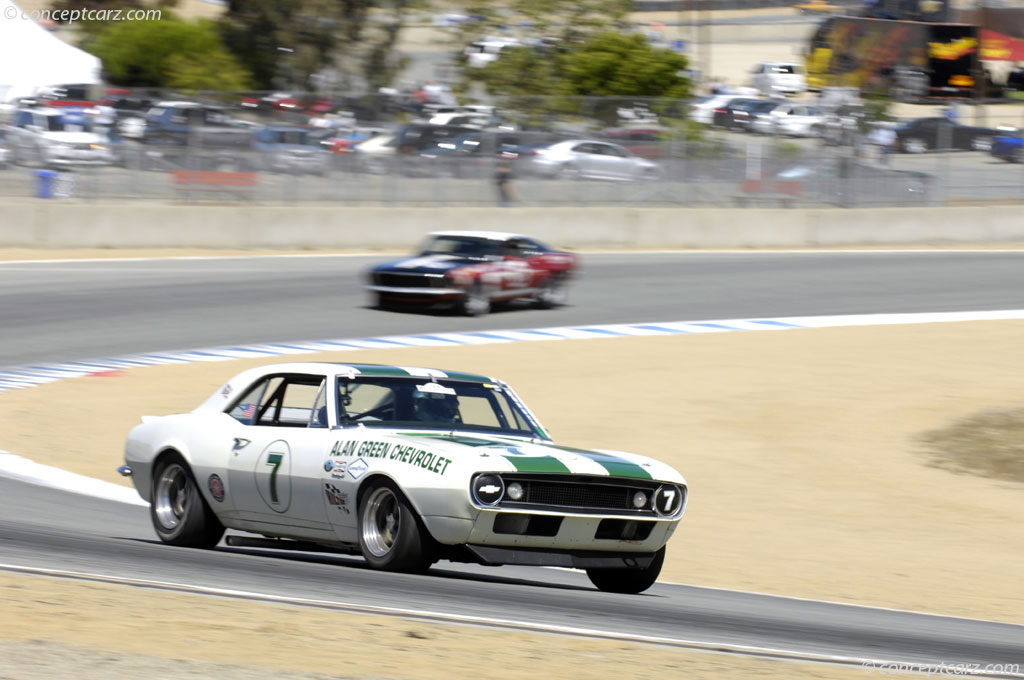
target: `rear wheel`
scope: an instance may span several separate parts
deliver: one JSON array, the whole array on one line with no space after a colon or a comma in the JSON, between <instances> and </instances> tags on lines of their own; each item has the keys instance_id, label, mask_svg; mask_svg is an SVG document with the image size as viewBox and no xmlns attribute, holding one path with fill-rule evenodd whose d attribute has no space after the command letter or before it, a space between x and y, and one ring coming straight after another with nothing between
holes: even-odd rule
<instances>
[{"instance_id":1,"label":"rear wheel","mask_svg":"<svg viewBox=\"0 0 1024 680\"><path fill-rule=\"evenodd\" d=\"M224 532L224 528L203 498L191 471L183 460L176 456L161 463L154 474L152 485L152 501L150 507L150 514L153 526L161 541L173 545L197 548L212 548L218 543Z\"/></svg>"},{"instance_id":2,"label":"rear wheel","mask_svg":"<svg viewBox=\"0 0 1024 680\"><path fill-rule=\"evenodd\" d=\"M1018 163L1024 163L1024 147L1019 147L1014 150L1011 157L1013 162Z\"/></svg>"},{"instance_id":3,"label":"rear wheel","mask_svg":"<svg viewBox=\"0 0 1024 680\"><path fill-rule=\"evenodd\" d=\"M552 274L541 286L534 299L534 303L537 308L544 309L548 309L565 304L567 297L567 286L565 278L562 274Z\"/></svg>"},{"instance_id":4,"label":"rear wheel","mask_svg":"<svg viewBox=\"0 0 1024 680\"><path fill-rule=\"evenodd\" d=\"M433 542L403 493L390 481L382 480L367 490L360 501L358 513L360 547L364 557L372 568L386 571L415 572L426 571L434 561Z\"/></svg>"},{"instance_id":5,"label":"rear wheel","mask_svg":"<svg viewBox=\"0 0 1024 680\"><path fill-rule=\"evenodd\" d=\"M927 144L923 139L917 138L908 138L902 141L902 145L903 151L907 153L922 153L928 150Z\"/></svg>"},{"instance_id":6,"label":"rear wheel","mask_svg":"<svg viewBox=\"0 0 1024 680\"><path fill-rule=\"evenodd\" d=\"M655 583L663 565L665 554L665 549L663 546L655 555L649 566L641 568L587 569L587 574L592 583L600 590L608 592L635 594L645 591Z\"/></svg>"}]
</instances>

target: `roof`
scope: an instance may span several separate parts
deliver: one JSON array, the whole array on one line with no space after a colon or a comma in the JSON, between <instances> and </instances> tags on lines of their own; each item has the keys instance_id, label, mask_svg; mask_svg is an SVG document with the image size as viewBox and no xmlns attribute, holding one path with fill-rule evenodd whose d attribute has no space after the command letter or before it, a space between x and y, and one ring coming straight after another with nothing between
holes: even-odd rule
<instances>
[{"instance_id":1,"label":"roof","mask_svg":"<svg viewBox=\"0 0 1024 680\"><path fill-rule=\"evenodd\" d=\"M452 230L448 231L442 231L432 232L430 236L450 236L476 238L502 241L514 238L529 238L523 235L514 233L477 230L479 231L467 230Z\"/></svg>"},{"instance_id":2,"label":"roof","mask_svg":"<svg viewBox=\"0 0 1024 680\"><path fill-rule=\"evenodd\" d=\"M236 377L251 374L265 375L269 373L304 373L330 375L348 374L374 376L413 377L451 379L475 382L490 382L494 379L487 376L457 371L418 367L376 364L330 362L287 362L289 363L270 364L246 371Z\"/></svg>"}]
</instances>

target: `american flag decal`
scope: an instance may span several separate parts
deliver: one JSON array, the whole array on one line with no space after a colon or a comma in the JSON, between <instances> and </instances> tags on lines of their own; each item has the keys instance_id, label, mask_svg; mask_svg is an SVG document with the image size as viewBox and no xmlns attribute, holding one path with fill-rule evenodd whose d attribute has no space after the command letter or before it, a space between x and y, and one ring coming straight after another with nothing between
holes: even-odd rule
<instances>
[{"instance_id":1,"label":"american flag decal","mask_svg":"<svg viewBox=\"0 0 1024 680\"><path fill-rule=\"evenodd\" d=\"M242 405L242 410L240 416L244 418L251 418L254 414L256 405L252 403Z\"/></svg>"}]
</instances>

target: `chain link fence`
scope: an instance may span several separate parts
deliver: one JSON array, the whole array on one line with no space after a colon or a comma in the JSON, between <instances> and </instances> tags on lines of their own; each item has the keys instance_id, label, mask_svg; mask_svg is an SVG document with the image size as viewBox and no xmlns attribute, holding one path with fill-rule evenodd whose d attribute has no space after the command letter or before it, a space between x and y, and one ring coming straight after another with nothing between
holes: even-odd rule
<instances>
[{"instance_id":1,"label":"chain link fence","mask_svg":"<svg viewBox=\"0 0 1024 680\"><path fill-rule=\"evenodd\" d=\"M125 92L94 111L90 131L102 134L91 145L113 148L112 163L87 164L88 148L62 157L46 146L64 144L17 125L18 109L6 113L0 168L0 197L187 202L352 205L598 205L716 207L828 207L935 206L1024 200L1024 150L1004 161L985 149L945 150L957 145L950 131L936 133L935 149L904 150L904 137L887 149L874 144L872 131L861 126L829 144L812 125L805 136L786 136L712 127L689 120L695 100L540 97L496 98L485 104L434 100L422 93L354 98L248 93L183 96L175 93ZM959 114L991 132L987 144L1001 134L1013 139L1024 124L1024 104L1016 102ZM51 171L61 191L42 192L43 172Z\"/></svg>"}]
</instances>

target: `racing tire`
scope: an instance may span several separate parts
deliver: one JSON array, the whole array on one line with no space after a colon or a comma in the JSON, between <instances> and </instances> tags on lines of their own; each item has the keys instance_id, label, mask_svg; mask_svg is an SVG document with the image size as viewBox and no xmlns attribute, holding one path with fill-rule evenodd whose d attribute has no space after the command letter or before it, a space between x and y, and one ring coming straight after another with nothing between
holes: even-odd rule
<instances>
[{"instance_id":1,"label":"racing tire","mask_svg":"<svg viewBox=\"0 0 1024 680\"><path fill-rule=\"evenodd\" d=\"M436 561L433 541L405 496L391 480L382 480L369 487L360 499L358 511L359 545L363 556L372 569L398 572L423 573Z\"/></svg>"},{"instance_id":2,"label":"racing tire","mask_svg":"<svg viewBox=\"0 0 1024 680\"><path fill-rule=\"evenodd\" d=\"M642 568L612 568L608 569L600 568L587 569L586 573L593 584L601 591L628 594L638 594L648 589L655 583L664 563L665 550L663 546L658 552L654 554L654 558L648 567Z\"/></svg>"},{"instance_id":3,"label":"racing tire","mask_svg":"<svg viewBox=\"0 0 1024 680\"><path fill-rule=\"evenodd\" d=\"M977 151L987 152L991 150L993 142L991 137L983 136L972 139L971 144L971 149Z\"/></svg>"},{"instance_id":4,"label":"racing tire","mask_svg":"<svg viewBox=\"0 0 1024 680\"><path fill-rule=\"evenodd\" d=\"M1013 151L1011 157L1011 161L1015 163L1024 163L1024 147L1019 147Z\"/></svg>"},{"instance_id":5,"label":"racing tire","mask_svg":"<svg viewBox=\"0 0 1024 680\"><path fill-rule=\"evenodd\" d=\"M902 150L907 153L913 153L915 154L922 153L928 150L928 145L923 139L917 138L907 138L902 141L901 146Z\"/></svg>"},{"instance_id":6,"label":"racing tire","mask_svg":"<svg viewBox=\"0 0 1024 680\"><path fill-rule=\"evenodd\" d=\"M459 305L463 314L473 317L485 315L490 311L491 307L490 299L483 285L479 283L472 286L464 295Z\"/></svg>"},{"instance_id":7,"label":"racing tire","mask_svg":"<svg viewBox=\"0 0 1024 680\"><path fill-rule=\"evenodd\" d=\"M203 497L190 469L180 457L175 456L162 462L155 471L152 482L152 500L150 506L150 516L155 531L162 542L177 546L207 549L212 548L219 542L225 530Z\"/></svg>"},{"instance_id":8,"label":"racing tire","mask_svg":"<svg viewBox=\"0 0 1024 680\"><path fill-rule=\"evenodd\" d=\"M554 274L545 281L537 292L534 298L534 306L539 309L551 309L565 304L568 296L567 284L564 276L560 274Z\"/></svg>"}]
</instances>

